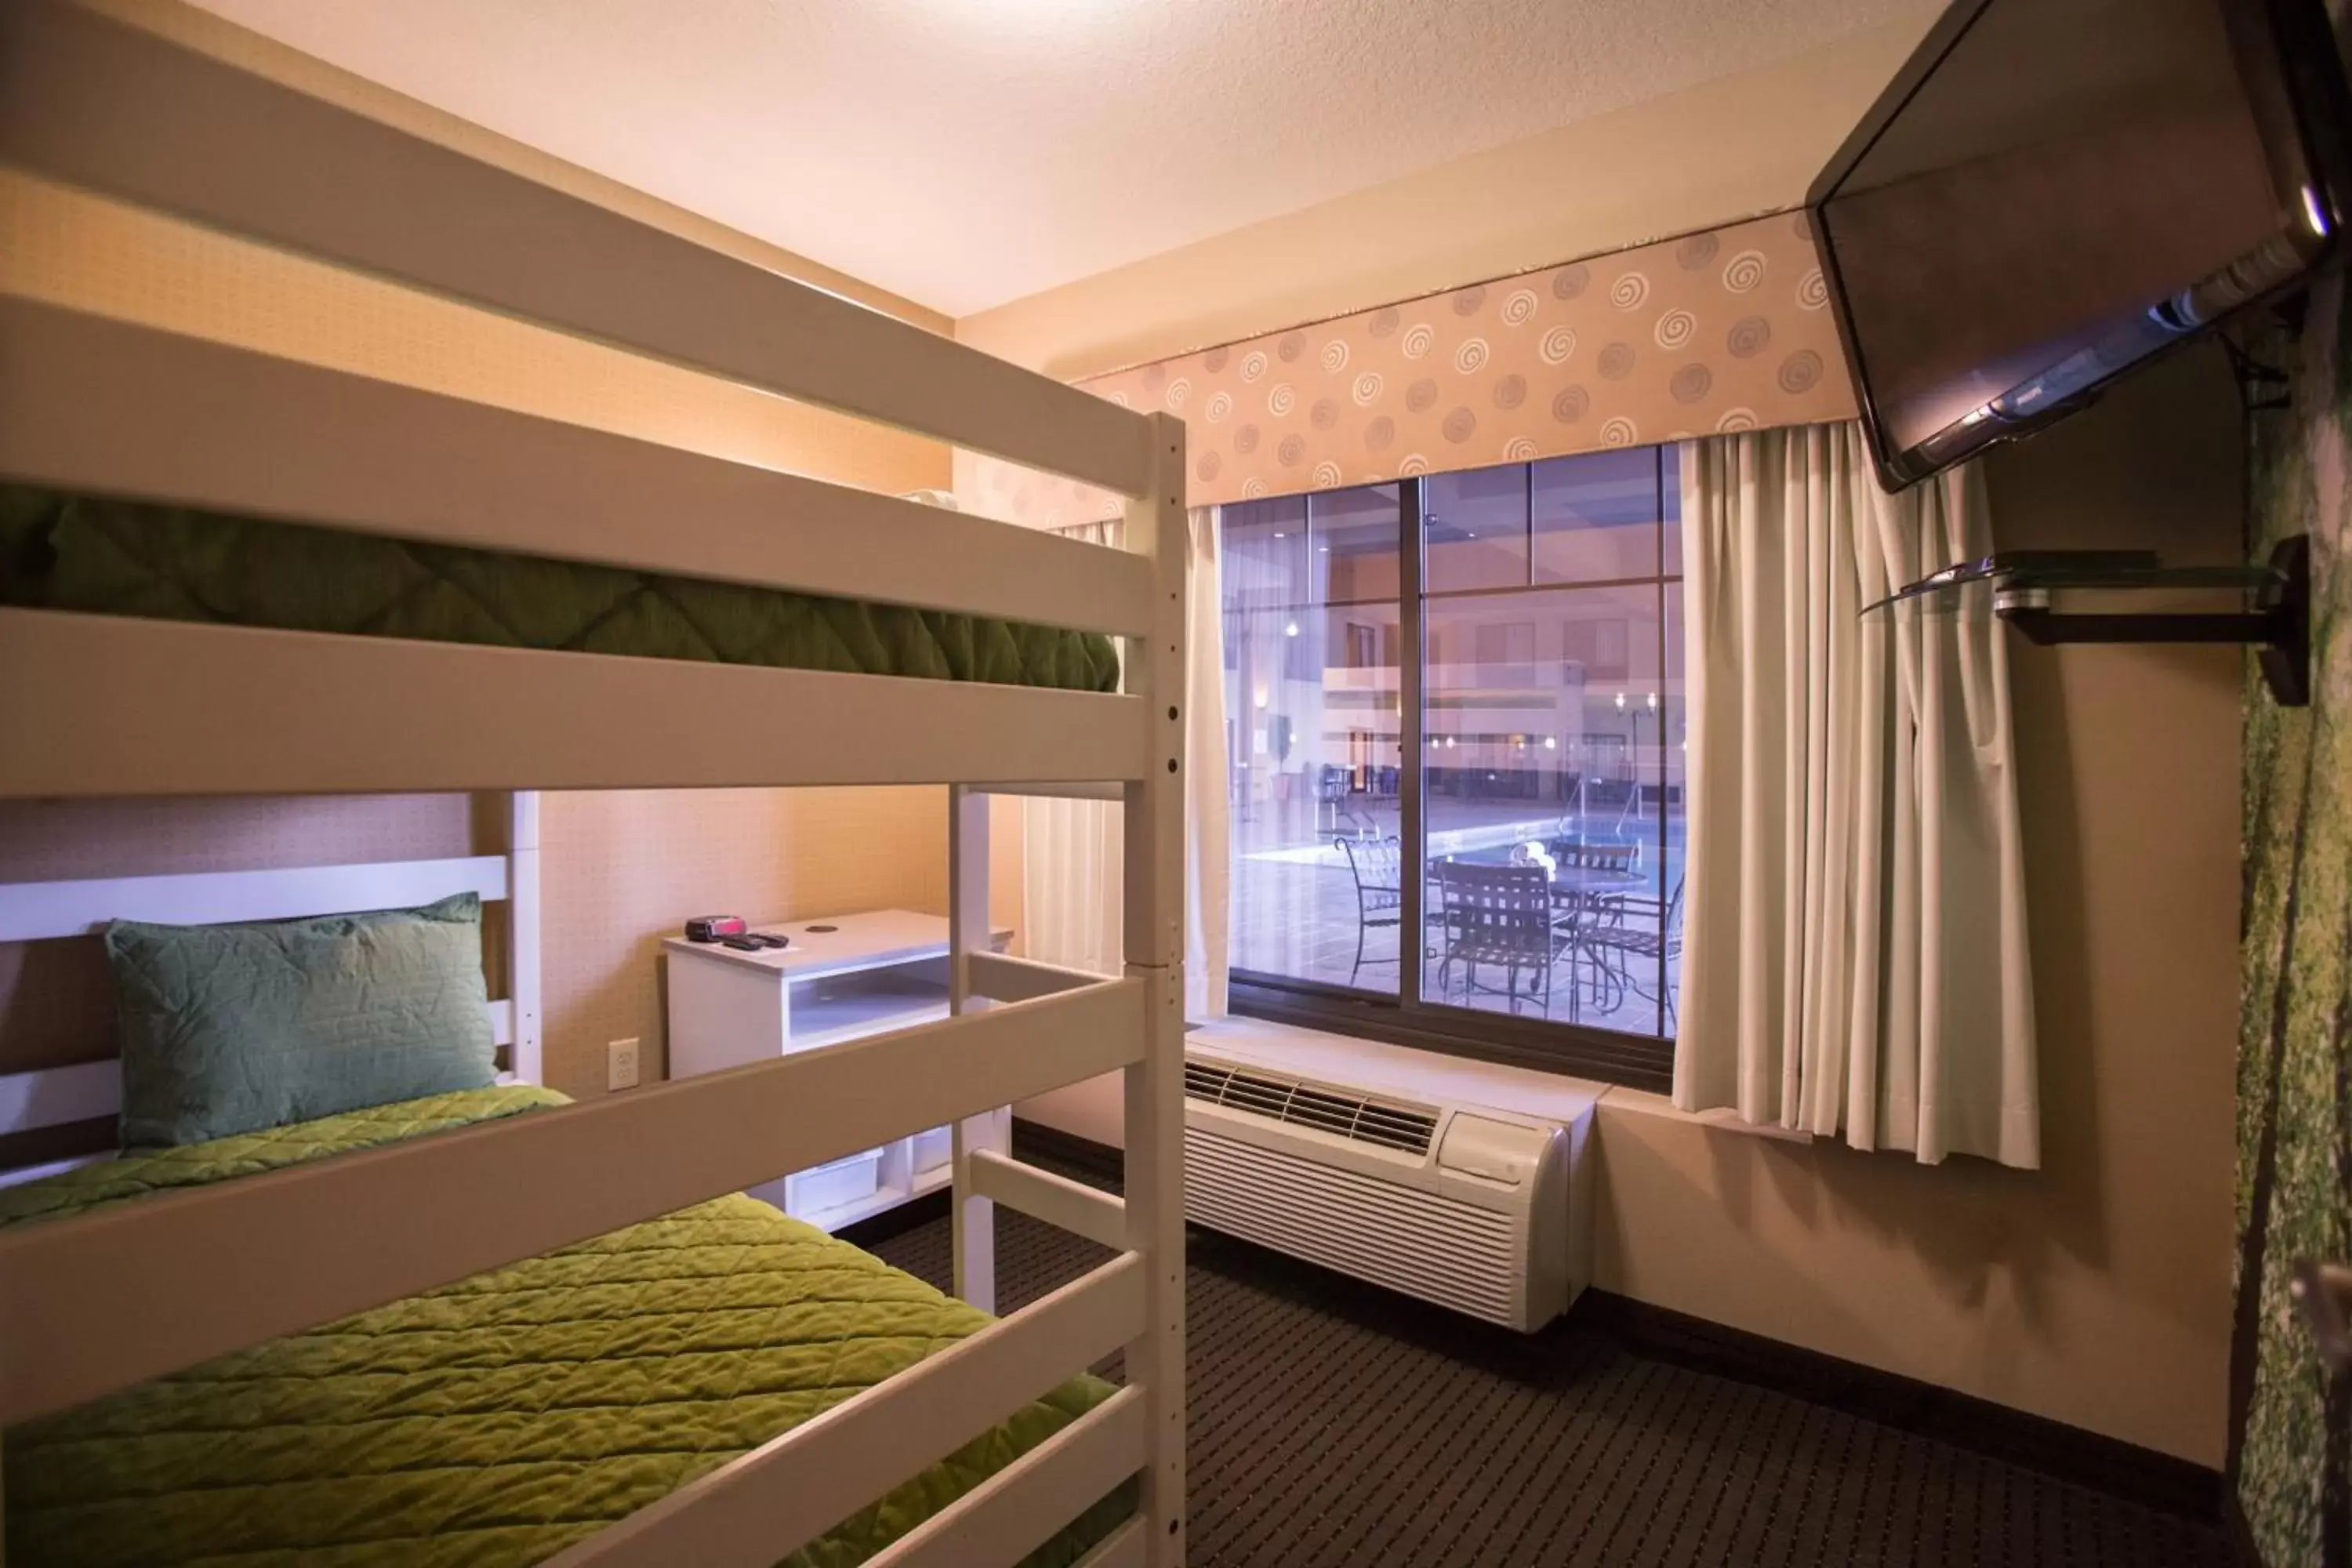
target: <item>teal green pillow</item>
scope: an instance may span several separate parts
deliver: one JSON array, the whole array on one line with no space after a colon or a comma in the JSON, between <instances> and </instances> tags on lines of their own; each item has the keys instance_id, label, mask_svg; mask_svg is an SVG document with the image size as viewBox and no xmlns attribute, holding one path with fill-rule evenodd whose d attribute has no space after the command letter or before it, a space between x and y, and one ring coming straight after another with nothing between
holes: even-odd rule
<instances>
[{"instance_id":1,"label":"teal green pillow","mask_svg":"<svg viewBox=\"0 0 2352 1568\"><path fill-rule=\"evenodd\" d=\"M478 896L467 892L416 910L200 927L115 921L104 938L118 985L123 1086L121 1142L131 1149L194 1143L373 1106L491 1085L496 1078L495 1046L486 1010Z\"/></svg>"}]
</instances>

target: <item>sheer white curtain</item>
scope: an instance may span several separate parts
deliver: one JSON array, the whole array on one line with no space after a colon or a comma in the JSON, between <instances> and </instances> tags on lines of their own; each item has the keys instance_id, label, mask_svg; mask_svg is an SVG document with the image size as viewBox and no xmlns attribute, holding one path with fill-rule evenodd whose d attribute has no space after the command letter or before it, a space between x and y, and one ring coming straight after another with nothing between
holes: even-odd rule
<instances>
[{"instance_id":1,"label":"sheer white curtain","mask_svg":"<svg viewBox=\"0 0 2352 1568\"><path fill-rule=\"evenodd\" d=\"M1219 554L1214 509L1197 509L1189 515L1192 556L1188 605L1189 663L1186 674L1186 811L1188 850L1187 1016L1198 1020L1224 1015L1228 987L1229 829ZM1034 798L1024 801L1023 873L1026 952L1042 962L1109 974L1122 966L1122 828L1118 812L1108 803ZM1122 523L1085 524L1061 531L1089 542L1116 544L1121 542Z\"/></svg>"},{"instance_id":2,"label":"sheer white curtain","mask_svg":"<svg viewBox=\"0 0 2352 1568\"><path fill-rule=\"evenodd\" d=\"M1931 1163L1957 1152L2032 1168L2039 1163L2036 1057L2004 634L1978 602L1957 613L1858 614L1894 586L1991 547L1981 476L1967 468L1890 498L1876 486L1857 426L1762 431L1685 442L1682 455L1688 692L1688 876L1675 1101L1689 1111L1731 1106L1743 1120L1844 1137L1857 1147L1903 1149Z\"/></svg>"}]
</instances>

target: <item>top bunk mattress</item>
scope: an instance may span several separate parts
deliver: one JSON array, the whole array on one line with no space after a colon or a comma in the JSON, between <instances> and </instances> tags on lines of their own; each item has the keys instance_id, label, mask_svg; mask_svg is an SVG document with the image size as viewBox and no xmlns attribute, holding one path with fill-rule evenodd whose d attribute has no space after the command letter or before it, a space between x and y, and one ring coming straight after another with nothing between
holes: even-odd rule
<instances>
[{"instance_id":1,"label":"top bunk mattress","mask_svg":"<svg viewBox=\"0 0 2352 1568\"><path fill-rule=\"evenodd\" d=\"M1093 634L527 555L438 545L0 482L0 605L262 627L1108 692L1118 689L1118 660L1109 638Z\"/></svg>"},{"instance_id":2,"label":"top bunk mattress","mask_svg":"<svg viewBox=\"0 0 2352 1568\"><path fill-rule=\"evenodd\" d=\"M989 1323L987 1315L757 1200L733 1194L229 1356L5 1432L5 1561L14 1568L203 1563L208 1568L370 1568L534 1563ZM520 1086L456 1092L199 1144L131 1155L0 1192L0 1226L53 1218L563 1103L553 1091ZM1108 1385L1085 1376L1062 1385L783 1561L791 1568L844 1568L862 1562L1108 1396ZM1130 1514L1133 1501L1123 1489L1033 1553L1024 1568L1066 1568Z\"/></svg>"}]
</instances>

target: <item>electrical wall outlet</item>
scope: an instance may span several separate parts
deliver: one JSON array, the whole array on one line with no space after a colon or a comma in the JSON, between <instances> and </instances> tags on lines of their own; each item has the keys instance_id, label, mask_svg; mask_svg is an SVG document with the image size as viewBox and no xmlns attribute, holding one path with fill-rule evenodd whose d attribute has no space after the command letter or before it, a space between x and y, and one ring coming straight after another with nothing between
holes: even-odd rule
<instances>
[{"instance_id":1,"label":"electrical wall outlet","mask_svg":"<svg viewBox=\"0 0 2352 1568\"><path fill-rule=\"evenodd\" d=\"M609 1090L619 1090L637 1087L640 1080L640 1042L638 1038L631 1037L609 1042L607 1047L608 1067L607 1086Z\"/></svg>"}]
</instances>

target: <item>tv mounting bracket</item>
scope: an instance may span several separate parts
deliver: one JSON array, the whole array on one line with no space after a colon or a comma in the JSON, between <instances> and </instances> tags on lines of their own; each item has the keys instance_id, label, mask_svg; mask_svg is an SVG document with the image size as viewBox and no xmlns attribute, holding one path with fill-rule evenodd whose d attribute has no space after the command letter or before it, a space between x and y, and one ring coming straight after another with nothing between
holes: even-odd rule
<instances>
[{"instance_id":1,"label":"tv mounting bracket","mask_svg":"<svg viewBox=\"0 0 2352 1568\"><path fill-rule=\"evenodd\" d=\"M2282 706L2301 707L2310 700L2309 538L2299 535L2279 542L2265 565L2248 567L2165 567L2154 552L2139 551L2026 551L1999 553L1944 569L1867 607L1865 616L1913 602L1928 611L1958 611L1972 585L1990 586L1992 614L2037 644L2187 644L2253 646L2268 689ZM2060 594L2171 592L2198 589L2237 590L2249 603L2240 611L2064 611L2054 607Z\"/></svg>"}]
</instances>

